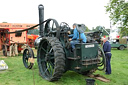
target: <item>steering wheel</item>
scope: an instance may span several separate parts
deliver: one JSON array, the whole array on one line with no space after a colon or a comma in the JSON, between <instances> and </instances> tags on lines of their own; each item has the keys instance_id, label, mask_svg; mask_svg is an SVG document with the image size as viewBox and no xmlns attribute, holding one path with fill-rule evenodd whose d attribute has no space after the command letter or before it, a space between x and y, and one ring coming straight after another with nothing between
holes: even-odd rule
<instances>
[{"instance_id":1,"label":"steering wheel","mask_svg":"<svg viewBox=\"0 0 128 85\"><path fill-rule=\"evenodd\" d=\"M70 47L70 43L68 35L68 31L70 31L71 30L69 26L66 22L61 22L60 25L60 31L66 33L65 40L64 40L66 44L67 49L71 48Z\"/></svg>"},{"instance_id":2,"label":"steering wheel","mask_svg":"<svg viewBox=\"0 0 128 85\"><path fill-rule=\"evenodd\" d=\"M65 22L61 22L60 27L61 31L66 31L64 32L70 31L70 29L69 25Z\"/></svg>"}]
</instances>

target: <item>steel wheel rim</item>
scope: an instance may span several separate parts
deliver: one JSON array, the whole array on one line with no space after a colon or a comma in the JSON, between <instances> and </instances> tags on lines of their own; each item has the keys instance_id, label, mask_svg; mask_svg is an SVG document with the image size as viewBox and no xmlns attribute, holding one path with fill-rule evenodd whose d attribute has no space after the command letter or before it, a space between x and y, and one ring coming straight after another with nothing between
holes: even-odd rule
<instances>
[{"instance_id":1,"label":"steel wheel rim","mask_svg":"<svg viewBox=\"0 0 128 85\"><path fill-rule=\"evenodd\" d=\"M41 45L40 50L42 52L38 52L42 54L38 54L40 55L39 62L41 74L45 79L50 80L48 79L52 78L54 71L54 57L53 50L51 46L47 40L44 40Z\"/></svg>"},{"instance_id":2,"label":"steel wheel rim","mask_svg":"<svg viewBox=\"0 0 128 85\"><path fill-rule=\"evenodd\" d=\"M31 58L31 56L28 49L25 49L23 55L23 62L25 67L28 68L30 67L32 63L28 62L28 58Z\"/></svg>"}]
</instances>

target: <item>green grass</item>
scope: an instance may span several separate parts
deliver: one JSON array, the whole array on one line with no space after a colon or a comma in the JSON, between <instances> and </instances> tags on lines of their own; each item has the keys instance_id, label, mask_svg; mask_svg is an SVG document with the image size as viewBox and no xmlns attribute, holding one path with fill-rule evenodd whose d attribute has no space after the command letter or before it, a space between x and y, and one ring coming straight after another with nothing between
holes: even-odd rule
<instances>
[{"instance_id":1,"label":"green grass","mask_svg":"<svg viewBox=\"0 0 128 85\"><path fill-rule=\"evenodd\" d=\"M39 76L39 72L37 62L35 64L33 70L26 69L23 64L21 56L17 56L19 57L10 57L4 58L0 57L0 60L5 60L5 61L9 67L9 69L3 72L0 72L0 85L33 85L33 71L34 73L35 85L85 85L85 79L88 78L88 77L81 75L75 72L69 71L64 74L59 81L53 82L49 82L45 80L41 77ZM102 71L96 71L95 75L96 74L100 74L111 80L109 83L102 82L98 80L95 81L95 84L100 85L128 85L128 50L122 50L124 51L113 49L112 50L112 56L111 60L112 74L110 75L104 75L106 74Z\"/></svg>"}]
</instances>

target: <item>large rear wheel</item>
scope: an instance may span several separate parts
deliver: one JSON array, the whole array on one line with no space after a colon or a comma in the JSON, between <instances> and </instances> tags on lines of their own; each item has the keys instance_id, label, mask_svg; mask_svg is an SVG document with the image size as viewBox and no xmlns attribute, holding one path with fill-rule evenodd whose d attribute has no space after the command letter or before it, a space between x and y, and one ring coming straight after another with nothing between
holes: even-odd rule
<instances>
[{"instance_id":1,"label":"large rear wheel","mask_svg":"<svg viewBox=\"0 0 128 85\"><path fill-rule=\"evenodd\" d=\"M41 76L45 79L49 81L55 81L59 79L60 79L60 78L64 72L65 62L65 57L64 53L63 48L60 42L57 38L53 37L44 37L41 41L39 45L38 52L37 60L38 62L39 71Z\"/></svg>"}]
</instances>

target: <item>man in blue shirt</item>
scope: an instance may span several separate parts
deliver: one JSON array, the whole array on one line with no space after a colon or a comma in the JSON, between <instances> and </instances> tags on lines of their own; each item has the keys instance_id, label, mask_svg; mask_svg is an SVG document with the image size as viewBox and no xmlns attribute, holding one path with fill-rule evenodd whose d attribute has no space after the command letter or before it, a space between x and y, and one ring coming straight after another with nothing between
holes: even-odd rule
<instances>
[{"instance_id":1,"label":"man in blue shirt","mask_svg":"<svg viewBox=\"0 0 128 85\"><path fill-rule=\"evenodd\" d=\"M102 41L103 39L103 50L105 54L106 60L106 72L105 70L106 74L110 75L108 74L111 74L111 63L110 65L111 58L111 54L112 56L111 51L111 47L110 43L109 43L107 38L103 38Z\"/></svg>"},{"instance_id":2,"label":"man in blue shirt","mask_svg":"<svg viewBox=\"0 0 128 85\"><path fill-rule=\"evenodd\" d=\"M84 43L86 43L87 39L86 41L86 37L83 31L82 33L78 32L76 24L73 24L73 30L74 28L73 33L74 34L69 35L69 37L73 37L68 40L71 41L70 43L73 50L75 49L75 44L79 43L81 41L78 40L79 38L82 39L83 44ZM80 37L79 35L80 33Z\"/></svg>"}]
</instances>

